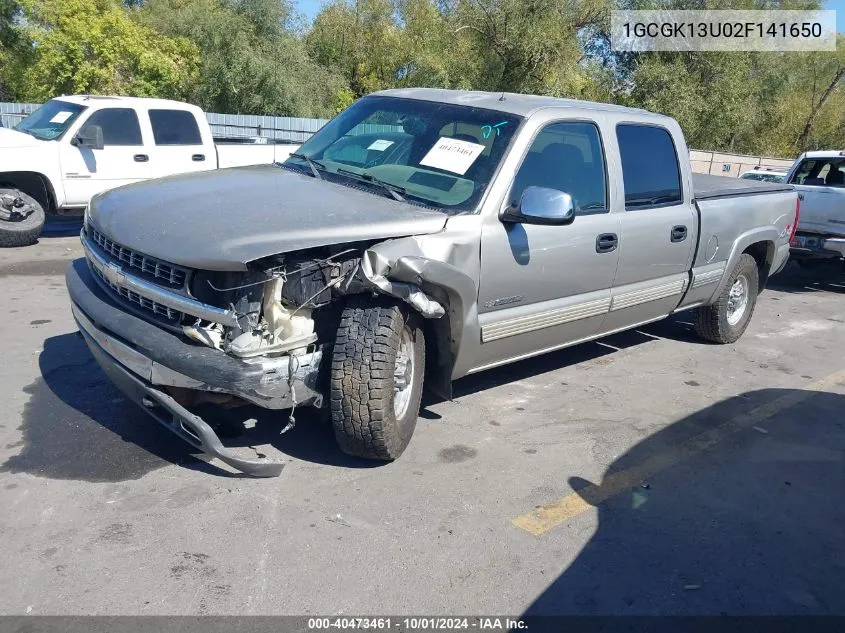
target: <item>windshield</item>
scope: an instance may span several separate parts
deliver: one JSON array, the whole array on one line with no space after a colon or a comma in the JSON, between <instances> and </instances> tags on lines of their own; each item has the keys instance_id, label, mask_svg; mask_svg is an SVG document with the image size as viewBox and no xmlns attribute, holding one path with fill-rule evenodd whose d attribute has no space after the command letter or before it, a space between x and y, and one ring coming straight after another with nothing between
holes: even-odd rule
<instances>
[{"instance_id":1,"label":"windshield","mask_svg":"<svg viewBox=\"0 0 845 633\"><path fill-rule=\"evenodd\" d=\"M285 166L296 166L307 172L345 184L359 183L376 193L390 195L455 213L475 210L522 119L512 114L466 106L391 97L373 96L359 100L327 124L298 150L299 158L293 156L285 162Z\"/></svg>"},{"instance_id":2,"label":"windshield","mask_svg":"<svg viewBox=\"0 0 845 633\"><path fill-rule=\"evenodd\" d=\"M54 99L47 102L15 126L16 130L29 134L41 140L53 140L60 137L86 108L80 105Z\"/></svg>"}]
</instances>

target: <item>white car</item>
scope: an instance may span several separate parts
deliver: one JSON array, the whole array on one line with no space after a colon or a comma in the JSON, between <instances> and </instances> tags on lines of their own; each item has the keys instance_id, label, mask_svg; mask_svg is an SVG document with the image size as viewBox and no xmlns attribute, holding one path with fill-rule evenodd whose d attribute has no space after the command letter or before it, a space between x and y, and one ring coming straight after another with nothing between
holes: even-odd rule
<instances>
[{"instance_id":1,"label":"white car","mask_svg":"<svg viewBox=\"0 0 845 633\"><path fill-rule=\"evenodd\" d=\"M0 129L0 246L21 246L34 243L39 236L47 214L81 215L92 196L103 191L134 182L177 174L283 161L297 148L296 144L215 143L205 115L200 108L180 102L160 99L82 95L51 99L14 127Z\"/></svg>"},{"instance_id":2,"label":"white car","mask_svg":"<svg viewBox=\"0 0 845 633\"><path fill-rule=\"evenodd\" d=\"M764 169L756 169L754 170L745 172L738 177L742 179L752 180L775 183L784 183L787 175L786 172Z\"/></svg>"},{"instance_id":3,"label":"white car","mask_svg":"<svg viewBox=\"0 0 845 633\"><path fill-rule=\"evenodd\" d=\"M805 152L798 157L788 173L787 181L798 190L801 203L801 212L797 232L791 242L791 257L804 267L845 257L845 152L834 150Z\"/></svg>"}]
</instances>

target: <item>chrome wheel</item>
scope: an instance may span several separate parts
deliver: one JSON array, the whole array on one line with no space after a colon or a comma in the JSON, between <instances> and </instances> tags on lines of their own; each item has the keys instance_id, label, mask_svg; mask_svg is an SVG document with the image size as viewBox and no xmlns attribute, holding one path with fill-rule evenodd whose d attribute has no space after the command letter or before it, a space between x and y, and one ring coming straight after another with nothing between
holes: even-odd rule
<instances>
[{"instance_id":1,"label":"chrome wheel","mask_svg":"<svg viewBox=\"0 0 845 633\"><path fill-rule=\"evenodd\" d=\"M409 329L406 325L403 328L396 356L394 374L394 400L393 404L395 417L399 419L403 417L408 409L412 394L416 368L415 346Z\"/></svg>"},{"instance_id":2,"label":"chrome wheel","mask_svg":"<svg viewBox=\"0 0 845 633\"><path fill-rule=\"evenodd\" d=\"M727 322L732 326L736 325L742 318L748 306L749 286L748 280L744 275L740 275L735 281L730 289L727 306Z\"/></svg>"}]
</instances>

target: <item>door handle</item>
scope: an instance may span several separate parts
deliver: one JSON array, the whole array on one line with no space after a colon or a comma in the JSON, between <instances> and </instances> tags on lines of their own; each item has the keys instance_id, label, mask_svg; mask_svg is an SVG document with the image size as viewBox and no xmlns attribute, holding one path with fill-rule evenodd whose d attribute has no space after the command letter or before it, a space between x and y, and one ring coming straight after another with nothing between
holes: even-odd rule
<instances>
[{"instance_id":1,"label":"door handle","mask_svg":"<svg viewBox=\"0 0 845 633\"><path fill-rule=\"evenodd\" d=\"M614 251L618 245L618 236L614 233L605 233L597 236L596 241L596 253L605 253Z\"/></svg>"},{"instance_id":2,"label":"door handle","mask_svg":"<svg viewBox=\"0 0 845 633\"><path fill-rule=\"evenodd\" d=\"M149 158L149 156L145 154L137 154L133 156L133 158L135 162L148 162Z\"/></svg>"},{"instance_id":3,"label":"door handle","mask_svg":"<svg viewBox=\"0 0 845 633\"><path fill-rule=\"evenodd\" d=\"M685 240L687 236L687 227L683 225L679 225L673 227L671 231L671 242L681 242Z\"/></svg>"},{"instance_id":4,"label":"door handle","mask_svg":"<svg viewBox=\"0 0 845 633\"><path fill-rule=\"evenodd\" d=\"M203 154L196 154L192 155L192 161L197 162L201 162L205 160L205 155Z\"/></svg>"}]
</instances>

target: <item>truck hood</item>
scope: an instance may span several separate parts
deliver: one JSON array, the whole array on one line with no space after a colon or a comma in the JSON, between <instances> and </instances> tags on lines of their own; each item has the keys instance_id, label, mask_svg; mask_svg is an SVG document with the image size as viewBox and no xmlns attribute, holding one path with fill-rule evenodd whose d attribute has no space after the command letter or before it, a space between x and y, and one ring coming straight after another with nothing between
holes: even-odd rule
<instances>
[{"instance_id":1,"label":"truck hood","mask_svg":"<svg viewBox=\"0 0 845 633\"><path fill-rule=\"evenodd\" d=\"M107 237L128 248L186 267L209 270L244 270L248 262L275 254L349 242L435 233L444 227L447 217L444 213L426 210L373 193L318 179L282 168L267 165L222 170L170 177L121 187L94 197L89 206L89 218Z\"/></svg>"},{"instance_id":2,"label":"truck hood","mask_svg":"<svg viewBox=\"0 0 845 633\"><path fill-rule=\"evenodd\" d=\"M42 142L28 134L23 133L9 128L0 128L0 148L30 147L35 146Z\"/></svg>"}]
</instances>

